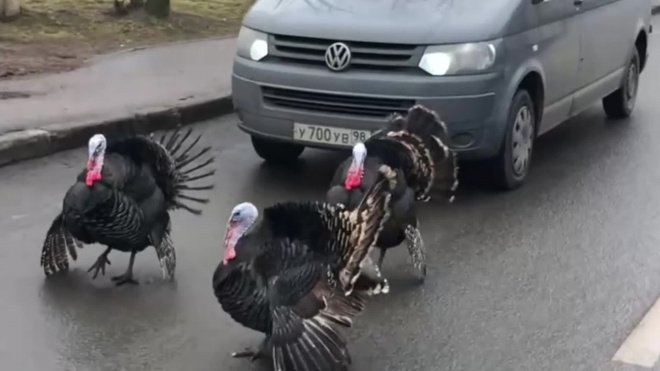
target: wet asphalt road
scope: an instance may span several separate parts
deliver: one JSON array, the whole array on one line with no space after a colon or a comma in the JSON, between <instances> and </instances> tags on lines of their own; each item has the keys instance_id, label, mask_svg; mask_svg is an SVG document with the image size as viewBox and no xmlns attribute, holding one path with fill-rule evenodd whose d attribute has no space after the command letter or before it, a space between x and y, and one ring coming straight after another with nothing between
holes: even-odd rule
<instances>
[{"instance_id":1,"label":"wet asphalt road","mask_svg":"<svg viewBox=\"0 0 660 371\"><path fill-rule=\"evenodd\" d=\"M572 370L634 370L609 360L660 293L660 107L657 103L660 77L660 45L653 39L650 64L644 74L634 118L625 122L607 122L599 105L539 140L530 180L524 188L510 193L496 193L483 186L478 176L466 177L454 205L432 203L423 206L420 219L429 254L429 274L424 286L416 285L404 248L388 256L384 270L391 280L392 293L374 300L349 334L355 370L374 371L425 370ZM0 252L0 363L8 370L123 370L214 371L269 370L267 366L229 358L230 353L256 344L262 337L236 324L224 314L211 293L211 275L220 258L224 224L233 205L247 199L261 207L280 200L321 198L333 170L344 155L308 150L298 166L284 171L265 167L253 153L247 137L234 127L234 116L197 125L215 145L218 162L217 187L203 217L174 213L174 241L178 250L177 281L163 283L153 249L138 255L135 272L141 286L114 288L108 277L124 271L129 255L113 251L108 274L93 281L85 271L102 251L98 246L86 246L68 276L46 281L39 266L40 247L50 222L60 208L62 196L85 161L84 148L0 169L0 235L3 243Z\"/></svg>"}]
</instances>

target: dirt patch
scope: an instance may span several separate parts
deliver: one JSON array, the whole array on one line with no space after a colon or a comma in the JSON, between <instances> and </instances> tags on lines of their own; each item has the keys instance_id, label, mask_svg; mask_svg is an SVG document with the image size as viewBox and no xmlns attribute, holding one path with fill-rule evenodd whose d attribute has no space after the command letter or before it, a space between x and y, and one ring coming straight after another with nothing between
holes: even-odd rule
<instances>
[{"instance_id":1,"label":"dirt patch","mask_svg":"<svg viewBox=\"0 0 660 371\"><path fill-rule=\"evenodd\" d=\"M52 42L48 43L44 42L36 42L29 44L17 44L0 42L0 79L27 75L36 73L53 72L61 72L73 69L81 65L84 60L95 53L91 50L89 46L82 43Z\"/></svg>"},{"instance_id":2,"label":"dirt patch","mask_svg":"<svg viewBox=\"0 0 660 371\"><path fill-rule=\"evenodd\" d=\"M241 20L253 0L172 0L172 15L166 20L160 20L150 16L139 10L124 16L115 15L112 0L23 0L23 10L21 16L11 21L0 23L0 79L39 73L60 72L78 68L89 56L117 50L174 41L231 35L237 32Z\"/></svg>"}]
</instances>

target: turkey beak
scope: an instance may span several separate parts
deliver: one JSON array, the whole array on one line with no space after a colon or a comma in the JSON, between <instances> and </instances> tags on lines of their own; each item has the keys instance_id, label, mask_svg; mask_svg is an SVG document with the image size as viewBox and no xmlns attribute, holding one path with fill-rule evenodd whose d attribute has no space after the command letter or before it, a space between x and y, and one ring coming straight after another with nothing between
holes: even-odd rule
<instances>
[{"instance_id":1,"label":"turkey beak","mask_svg":"<svg viewBox=\"0 0 660 371\"><path fill-rule=\"evenodd\" d=\"M88 161L88 170L91 171L94 169L96 162L99 156L101 151L100 147L97 146L94 150L90 155Z\"/></svg>"},{"instance_id":2,"label":"turkey beak","mask_svg":"<svg viewBox=\"0 0 660 371\"><path fill-rule=\"evenodd\" d=\"M98 157L101 151L101 146L99 145L98 144L90 154L89 158L90 160L95 159Z\"/></svg>"}]
</instances>

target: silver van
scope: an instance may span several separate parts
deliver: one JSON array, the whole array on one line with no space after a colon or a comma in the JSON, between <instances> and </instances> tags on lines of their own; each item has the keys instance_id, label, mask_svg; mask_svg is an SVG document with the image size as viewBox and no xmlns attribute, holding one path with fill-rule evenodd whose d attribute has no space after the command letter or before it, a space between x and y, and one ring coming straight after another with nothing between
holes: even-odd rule
<instances>
[{"instance_id":1,"label":"silver van","mask_svg":"<svg viewBox=\"0 0 660 371\"><path fill-rule=\"evenodd\" d=\"M519 187L527 177L535 138L601 100L606 114L614 118L624 118L630 115L635 105L639 76L646 64L648 38L651 31L651 0L258 0L245 17L239 34L232 79L233 102L239 118L239 127L250 135L256 153L265 160L282 163L296 159L306 147L342 149L364 140L383 124L390 114L405 111L416 102L437 111L448 126L452 146L462 159L492 161L493 178L499 186L509 190Z\"/></svg>"}]
</instances>

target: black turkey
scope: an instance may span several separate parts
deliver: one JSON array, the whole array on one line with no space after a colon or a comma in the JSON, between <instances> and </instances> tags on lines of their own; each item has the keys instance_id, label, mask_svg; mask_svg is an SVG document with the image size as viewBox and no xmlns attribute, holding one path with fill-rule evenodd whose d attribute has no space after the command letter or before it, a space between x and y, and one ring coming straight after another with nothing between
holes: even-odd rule
<instances>
[{"instance_id":1,"label":"black turkey","mask_svg":"<svg viewBox=\"0 0 660 371\"><path fill-rule=\"evenodd\" d=\"M364 279L361 269L368 254L389 215L388 205L395 174L386 166L382 166L378 179L353 211L345 210L342 206L318 202L295 202L279 203L264 209L262 221L255 225L259 211L253 204L246 202L235 206L228 222L223 259L213 274L214 293L222 307L234 320L251 329L264 333L266 337L258 349L233 354L234 357L272 357L275 371L320 371L343 370L350 361L345 339L340 332L340 327L350 327L354 316L363 310L365 298L380 281Z\"/></svg>"},{"instance_id":2,"label":"black turkey","mask_svg":"<svg viewBox=\"0 0 660 371\"><path fill-rule=\"evenodd\" d=\"M133 279L133 266L136 254L150 246L154 246L161 265L164 279L173 278L176 264L175 250L170 237L170 210L181 208L198 215L202 212L185 203L189 201L205 204L210 200L188 196L184 191L210 190L214 185L192 186L190 182L212 176L215 171L206 169L214 160L209 147L194 150L202 135L189 142L192 129L183 132L176 130L170 135L165 134L158 140L153 136L130 136L107 142L103 134L96 134L89 141L89 156L86 169L81 172L64 197L62 211L55 219L47 233L41 256L41 264L47 276L70 268L67 253L76 261L77 257L76 248L82 248L83 244L99 243L108 247L88 271L94 270L93 279L100 271L104 274L110 251L115 250L131 253L129 266L125 274L111 278L118 285L138 282Z\"/></svg>"},{"instance_id":3,"label":"black turkey","mask_svg":"<svg viewBox=\"0 0 660 371\"><path fill-rule=\"evenodd\" d=\"M353 155L341 164L336 171L326 196L326 202L343 204L350 210L355 208L364 193L375 181L379 167L385 163L397 172L397 187L392 191L391 205L392 215L379 236L376 246L380 249L380 256L376 268L381 269L387 249L398 246L405 241L414 266L418 270L421 280L426 276L426 262L424 245L419 229L419 222L416 214L416 201L427 202L430 198L430 193L433 189L448 198L449 202L453 201L453 193L458 185L456 159L454 153L447 147L448 135L446 127L434 112L420 105L414 105L408 112L406 117L394 115L384 129L378 131L363 143L357 143L353 149Z\"/></svg>"}]
</instances>

